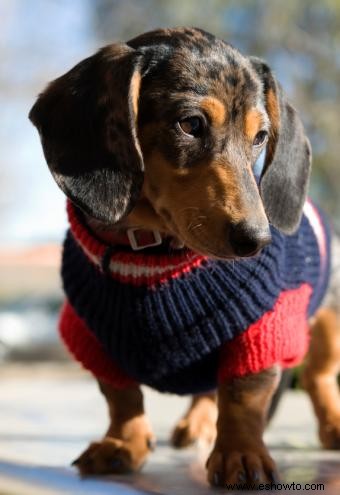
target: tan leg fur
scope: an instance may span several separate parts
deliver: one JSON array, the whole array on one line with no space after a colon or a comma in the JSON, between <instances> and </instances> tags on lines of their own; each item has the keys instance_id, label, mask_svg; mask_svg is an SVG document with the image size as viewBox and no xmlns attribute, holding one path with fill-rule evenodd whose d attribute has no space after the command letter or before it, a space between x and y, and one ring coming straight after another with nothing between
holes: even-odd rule
<instances>
[{"instance_id":1,"label":"tan leg fur","mask_svg":"<svg viewBox=\"0 0 340 495\"><path fill-rule=\"evenodd\" d=\"M302 384L309 394L319 423L319 436L323 447L331 449L340 449L340 396L337 378L340 368L340 320L337 314L333 309L323 308L318 311L313 320L311 331L311 344L302 376Z\"/></svg>"},{"instance_id":2,"label":"tan leg fur","mask_svg":"<svg viewBox=\"0 0 340 495\"><path fill-rule=\"evenodd\" d=\"M266 424L268 407L279 381L279 369L275 367L255 375L250 375L221 384L218 389L218 405L217 436L214 448L207 462L208 476L208 481L213 485L225 487L229 483L258 483L278 480L275 463L270 456L262 438Z\"/></svg>"}]
</instances>

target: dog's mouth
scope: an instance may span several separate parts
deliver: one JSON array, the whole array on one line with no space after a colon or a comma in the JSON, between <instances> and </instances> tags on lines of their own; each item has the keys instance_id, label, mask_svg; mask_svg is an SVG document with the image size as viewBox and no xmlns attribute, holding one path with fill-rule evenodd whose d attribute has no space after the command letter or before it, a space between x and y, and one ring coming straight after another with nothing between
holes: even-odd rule
<instances>
[{"instance_id":1,"label":"dog's mouth","mask_svg":"<svg viewBox=\"0 0 340 495\"><path fill-rule=\"evenodd\" d=\"M199 249L191 247L190 248L190 249L203 256L216 260L232 262L238 261L246 259L254 258L258 253L245 257L240 257L236 255L232 254L227 254L220 252L214 251L210 249L200 247Z\"/></svg>"},{"instance_id":2,"label":"dog's mouth","mask_svg":"<svg viewBox=\"0 0 340 495\"><path fill-rule=\"evenodd\" d=\"M186 236L182 234L180 237L176 238L176 242L179 242L178 246L187 248L202 256L210 258L217 260L233 262L243 260L249 260L258 257L262 250L262 249L255 250L247 254L240 256L233 252L232 248L226 243L224 247L213 246L209 243L205 243L203 239L197 239L196 237L192 237Z\"/></svg>"},{"instance_id":3,"label":"dog's mouth","mask_svg":"<svg viewBox=\"0 0 340 495\"><path fill-rule=\"evenodd\" d=\"M218 253L212 252L211 251L208 253L204 255L210 258L217 260L233 262L244 260L242 261L253 259L257 257L260 253L259 252L255 252L252 254L245 256L239 257L241 256L233 255L226 255Z\"/></svg>"},{"instance_id":4,"label":"dog's mouth","mask_svg":"<svg viewBox=\"0 0 340 495\"><path fill-rule=\"evenodd\" d=\"M196 217L175 222L168 222L164 219L167 233L171 238L170 246L174 249L181 249L185 247L202 256L218 260L230 261L247 260L254 258L261 252L261 248L247 251L239 247L242 254L236 252L228 240L228 231L224 229L226 237L222 236L218 228L209 228L206 215L204 221L198 221ZM203 218L203 214L199 218Z\"/></svg>"},{"instance_id":5,"label":"dog's mouth","mask_svg":"<svg viewBox=\"0 0 340 495\"><path fill-rule=\"evenodd\" d=\"M214 249L206 244L201 242L195 242L196 240L189 239L182 236L180 238L176 238L176 242L178 242L178 245L182 247L186 247L189 249L202 256L207 257L218 260L233 261L240 259L240 258L232 253L220 250Z\"/></svg>"}]
</instances>

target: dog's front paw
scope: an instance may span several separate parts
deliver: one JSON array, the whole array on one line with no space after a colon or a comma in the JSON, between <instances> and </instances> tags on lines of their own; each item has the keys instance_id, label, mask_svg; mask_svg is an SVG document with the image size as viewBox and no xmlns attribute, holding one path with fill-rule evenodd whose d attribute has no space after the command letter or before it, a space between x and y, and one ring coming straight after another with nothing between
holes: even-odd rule
<instances>
[{"instance_id":1,"label":"dog's front paw","mask_svg":"<svg viewBox=\"0 0 340 495\"><path fill-rule=\"evenodd\" d=\"M240 489L256 489L260 483L274 483L279 481L279 476L277 472L275 463L264 447L258 450L251 448L240 448L239 450L227 449L220 449L215 447L209 457L207 462L208 480L211 485L225 488L233 490Z\"/></svg>"},{"instance_id":2,"label":"dog's front paw","mask_svg":"<svg viewBox=\"0 0 340 495\"><path fill-rule=\"evenodd\" d=\"M138 471L142 466L153 447L154 442L152 438L147 438L143 437L129 441L108 437L99 442L94 442L71 464L76 466L82 476L90 475L123 474Z\"/></svg>"}]
</instances>

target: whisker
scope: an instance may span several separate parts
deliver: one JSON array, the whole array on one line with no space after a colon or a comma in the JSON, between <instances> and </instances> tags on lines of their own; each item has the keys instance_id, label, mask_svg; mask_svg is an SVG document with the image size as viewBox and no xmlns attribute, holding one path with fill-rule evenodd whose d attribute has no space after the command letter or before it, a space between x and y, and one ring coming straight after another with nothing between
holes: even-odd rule
<instances>
[{"instance_id":1,"label":"whisker","mask_svg":"<svg viewBox=\"0 0 340 495\"><path fill-rule=\"evenodd\" d=\"M203 224L201 223L199 224L197 224L192 227L191 227L190 231L192 231L203 226Z\"/></svg>"}]
</instances>

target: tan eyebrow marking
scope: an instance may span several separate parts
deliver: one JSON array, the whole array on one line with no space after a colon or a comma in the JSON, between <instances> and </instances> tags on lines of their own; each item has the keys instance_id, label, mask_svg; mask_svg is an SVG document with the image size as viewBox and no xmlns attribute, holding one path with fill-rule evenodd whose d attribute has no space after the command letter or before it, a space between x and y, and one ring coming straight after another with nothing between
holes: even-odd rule
<instances>
[{"instance_id":1,"label":"tan eyebrow marking","mask_svg":"<svg viewBox=\"0 0 340 495\"><path fill-rule=\"evenodd\" d=\"M274 133L278 131L280 126L280 110L277 97L272 89L269 89L267 95L267 109L269 116L271 122L272 130Z\"/></svg>"},{"instance_id":2,"label":"tan eyebrow marking","mask_svg":"<svg viewBox=\"0 0 340 495\"><path fill-rule=\"evenodd\" d=\"M226 118L226 110L224 105L221 101L214 97L205 97L201 102L200 106L210 117L214 125L221 126L225 122Z\"/></svg>"},{"instance_id":3,"label":"tan eyebrow marking","mask_svg":"<svg viewBox=\"0 0 340 495\"><path fill-rule=\"evenodd\" d=\"M134 113L137 120L138 108L138 104L139 94L141 82L141 76L139 72L135 72L132 77L131 82L131 93L132 105Z\"/></svg>"},{"instance_id":4,"label":"tan eyebrow marking","mask_svg":"<svg viewBox=\"0 0 340 495\"><path fill-rule=\"evenodd\" d=\"M259 110L253 108L253 109L249 110L245 115L244 122L244 128L246 136L251 140L253 140L257 133L260 129L263 124L263 118L262 114Z\"/></svg>"}]
</instances>

